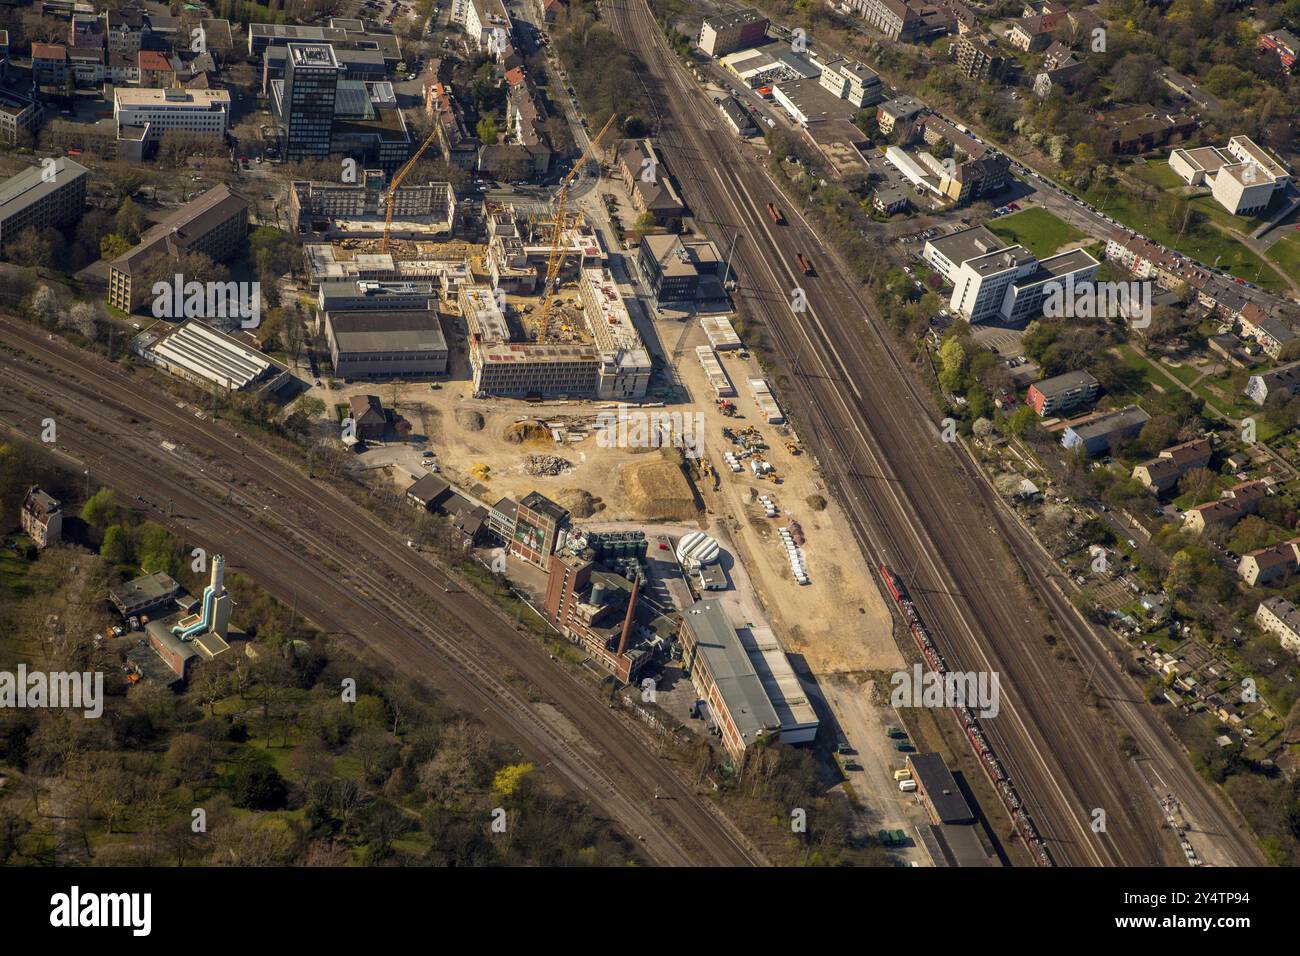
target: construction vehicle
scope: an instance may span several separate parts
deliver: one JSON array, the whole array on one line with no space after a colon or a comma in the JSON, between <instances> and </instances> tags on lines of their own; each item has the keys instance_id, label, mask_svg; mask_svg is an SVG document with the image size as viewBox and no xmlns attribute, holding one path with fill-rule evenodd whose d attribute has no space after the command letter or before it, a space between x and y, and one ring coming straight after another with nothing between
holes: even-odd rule
<instances>
[{"instance_id":1,"label":"construction vehicle","mask_svg":"<svg viewBox=\"0 0 1300 956\"><path fill-rule=\"evenodd\" d=\"M570 186L585 164L592 158L599 143L614 122L615 118L612 114L596 136L589 141L588 145L563 181L556 195L552 231L551 249L548 258L543 299L536 324L536 341L543 344L547 339L559 274L564 260L563 239L566 222L566 212Z\"/></svg>"},{"instance_id":2,"label":"construction vehicle","mask_svg":"<svg viewBox=\"0 0 1300 956\"><path fill-rule=\"evenodd\" d=\"M428 135L414 154L391 179L385 195L385 224L380 249L381 254L389 252L395 198L397 190L404 179L420 160L428 148L436 141L440 127L436 122Z\"/></svg>"},{"instance_id":3,"label":"construction vehicle","mask_svg":"<svg viewBox=\"0 0 1300 956\"><path fill-rule=\"evenodd\" d=\"M798 443L788 439L785 443L786 448L791 454L796 456L801 454L801 448Z\"/></svg>"}]
</instances>

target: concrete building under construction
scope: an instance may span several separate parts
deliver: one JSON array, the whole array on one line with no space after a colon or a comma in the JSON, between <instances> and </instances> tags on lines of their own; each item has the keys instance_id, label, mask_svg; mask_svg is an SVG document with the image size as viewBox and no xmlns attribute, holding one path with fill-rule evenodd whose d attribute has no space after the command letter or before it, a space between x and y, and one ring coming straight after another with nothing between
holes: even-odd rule
<instances>
[{"instance_id":1,"label":"concrete building under construction","mask_svg":"<svg viewBox=\"0 0 1300 956\"><path fill-rule=\"evenodd\" d=\"M371 169L362 171L359 183L347 183L295 181L290 184L289 199L290 220L300 234L317 233L338 237L383 238L386 217L386 175L382 170ZM399 185L392 198L393 214L389 235L399 238L421 239L449 235L455 227L456 202L454 190L449 182L429 182L424 185Z\"/></svg>"}]
</instances>

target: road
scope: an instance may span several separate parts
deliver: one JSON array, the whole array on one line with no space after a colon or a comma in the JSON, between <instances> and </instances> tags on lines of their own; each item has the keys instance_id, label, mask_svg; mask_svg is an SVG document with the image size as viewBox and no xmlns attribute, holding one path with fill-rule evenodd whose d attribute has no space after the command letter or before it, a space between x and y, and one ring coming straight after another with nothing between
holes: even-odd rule
<instances>
[{"instance_id":1,"label":"road","mask_svg":"<svg viewBox=\"0 0 1300 956\"><path fill-rule=\"evenodd\" d=\"M1145 760L1157 765L1200 830L1210 835L1225 862L1256 863L1262 859L1230 808L1196 776L1180 747L1111 659L1106 639L1076 615L1049 558L1001 504L960 445L939 441L938 414L896 353L872 304L844 279L831 250L731 136L719 129L711 105L681 68L642 0L617 0L606 7L612 27L642 64L641 74L656 103L659 143L702 228L721 246L739 232L735 258L742 312L764 330L791 378L783 398L851 521L866 559L887 562L903 577L953 669L999 672L1003 689L1001 715L985 722L989 738L1021 792L1057 863L1079 865L1172 865L1185 862L1146 787L1117 745L1113 720L1130 733ZM1086 704L1083 675L1092 671L1091 687L1105 700L1105 713ZM819 265L817 278L804 278L793 261L799 251ZM763 212L767 201L786 209L787 226L774 226ZM791 291L802 286L809 306L802 314L790 311ZM1103 833L1090 827L1096 808L1107 814Z\"/></svg>"},{"instance_id":2,"label":"road","mask_svg":"<svg viewBox=\"0 0 1300 956\"><path fill-rule=\"evenodd\" d=\"M519 745L528 757L614 822L656 862L667 865L749 865L766 862L688 782L584 682L553 662L542 645L516 632L509 618L403 545L388 529L331 486L307 478L293 467L120 369L17 321L0 316L0 424L33 439L47 415L57 422L57 442L50 448L69 468L89 470L96 480L119 491L124 501L143 500L152 517L211 551L224 551L232 566L329 633L349 638L401 676L428 681L502 737ZM165 440L178 446L174 452L160 446Z\"/></svg>"}]
</instances>

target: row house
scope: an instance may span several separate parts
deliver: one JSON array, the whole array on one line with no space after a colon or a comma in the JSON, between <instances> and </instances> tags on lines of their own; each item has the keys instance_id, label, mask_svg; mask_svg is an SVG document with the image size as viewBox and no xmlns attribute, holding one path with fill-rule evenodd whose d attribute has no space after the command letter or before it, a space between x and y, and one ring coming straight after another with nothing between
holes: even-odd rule
<instances>
[{"instance_id":1,"label":"row house","mask_svg":"<svg viewBox=\"0 0 1300 956\"><path fill-rule=\"evenodd\" d=\"M1189 531L1199 534L1210 528L1230 528L1248 514L1257 513L1260 503L1267 495L1267 485L1261 481L1247 481L1231 487L1218 499L1189 508L1184 514L1184 524Z\"/></svg>"},{"instance_id":2,"label":"row house","mask_svg":"<svg viewBox=\"0 0 1300 956\"><path fill-rule=\"evenodd\" d=\"M1242 557L1238 565L1238 575L1251 587L1280 581L1295 572L1300 564L1300 538L1294 538L1279 544L1249 552Z\"/></svg>"},{"instance_id":3,"label":"row house","mask_svg":"<svg viewBox=\"0 0 1300 956\"><path fill-rule=\"evenodd\" d=\"M1212 458L1212 445L1208 439L1200 438L1174 445L1162 450L1157 457L1141 463L1134 467L1132 478L1158 496L1173 490L1184 475L1196 468L1205 468Z\"/></svg>"},{"instance_id":4,"label":"row house","mask_svg":"<svg viewBox=\"0 0 1300 956\"><path fill-rule=\"evenodd\" d=\"M1247 302L1242 309L1238 321L1238 331L1242 338L1252 339L1258 343L1266 354L1275 360L1281 357L1282 352L1293 342L1297 340L1296 332L1280 320L1270 315L1262 308L1254 302Z\"/></svg>"}]
</instances>

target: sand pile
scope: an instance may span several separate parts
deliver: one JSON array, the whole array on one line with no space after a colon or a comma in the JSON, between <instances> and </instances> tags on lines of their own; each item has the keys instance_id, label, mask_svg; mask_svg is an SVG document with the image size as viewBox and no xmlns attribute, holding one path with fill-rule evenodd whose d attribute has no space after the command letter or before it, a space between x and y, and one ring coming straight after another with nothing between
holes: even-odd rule
<instances>
[{"instance_id":1,"label":"sand pile","mask_svg":"<svg viewBox=\"0 0 1300 956\"><path fill-rule=\"evenodd\" d=\"M574 518L588 518L606 507L603 501L584 489L572 488L564 488L555 496L555 500L569 511Z\"/></svg>"},{"instance_id":2,"label":"sand pile","mask_svg":"<svg viewBox=\"0 0 1300 956\"><path fill-rule=\"evenodd\" d=\"M638 462L624 464L619 470L620 481L631 508L644 518L668 520L687 520L696 516L697 508L692 488L679 467L673 463L660 460L642 463Z\"/></svg>"},{"instance_id":3,"label":"sand pile","mask_svg":"<svg viewBox=\"0 0 1300 956\"><path fill-rule=\"evenodd\" d=\"M552 443L553 440L549 429L541 422L534 420L525 420L510 424L505 430L503 436L506 441L513 444L522 444L528 442L537 442Z\"/></svg>"}]
</instances>

